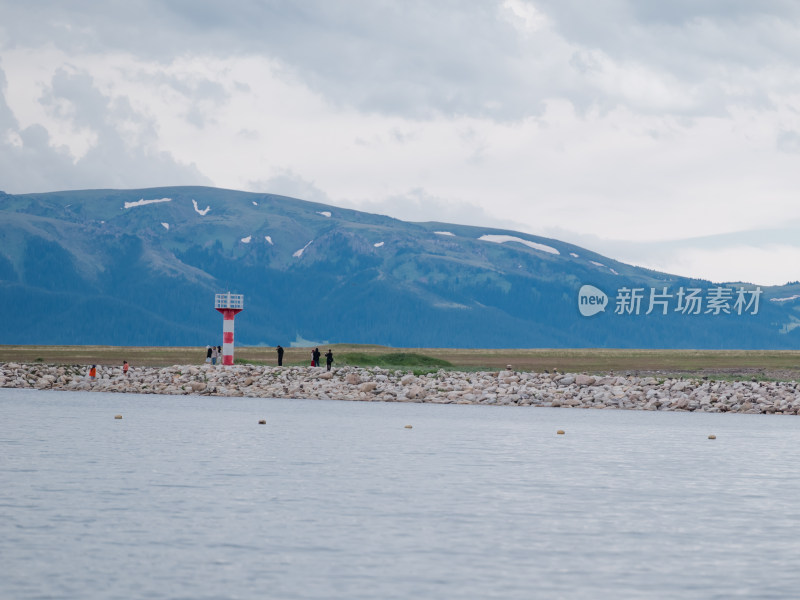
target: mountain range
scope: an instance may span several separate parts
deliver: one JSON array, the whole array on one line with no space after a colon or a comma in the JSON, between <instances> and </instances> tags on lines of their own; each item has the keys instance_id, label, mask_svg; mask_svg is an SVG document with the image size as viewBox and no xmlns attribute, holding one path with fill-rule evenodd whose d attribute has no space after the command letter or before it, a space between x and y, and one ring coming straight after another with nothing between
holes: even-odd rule
<instances>
[{"instance_id":1,"label":"mountain range","mask_svg":"<svg viewBox=\"0 0 800 600\"><path fill-rule=\"evenodd\" d=\"M534 347L699 348L800 349L800 283L769 287L698 280L629 265L562 241L507 230L433 222L417 223L276 195L200 187L162 187L136 190L87 190L0 196L0 300L4 309L0 327L1 344L76 344L182 346L221 344L222 319L214 309L214 294L229 291L244 295L245 308L236 318L236 345L262 345L348 342L403 347L529 348Z\"/></svg>"}]
</instances>

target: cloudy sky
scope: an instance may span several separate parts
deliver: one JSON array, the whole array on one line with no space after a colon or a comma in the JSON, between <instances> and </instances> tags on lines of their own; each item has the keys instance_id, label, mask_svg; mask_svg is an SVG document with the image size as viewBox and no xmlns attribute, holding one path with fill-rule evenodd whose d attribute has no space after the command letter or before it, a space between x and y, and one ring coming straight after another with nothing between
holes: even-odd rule
<instances>
[{"instance_id":1,"label":"cloudy sky","mask_svg":"<svg viewBox=\"0 0 800 600\"><path fill-rule=\"evenodd\" d=\"M742 280L767 285L800 279L800 4L791 0L500 0L496 1L268 0L106 0L0 0L0 189L13 193L93 188L198 184L281 194L413 220L434 220L508 228L574 242L626 262L719 281Z\"/></svg>"}]
</instances>

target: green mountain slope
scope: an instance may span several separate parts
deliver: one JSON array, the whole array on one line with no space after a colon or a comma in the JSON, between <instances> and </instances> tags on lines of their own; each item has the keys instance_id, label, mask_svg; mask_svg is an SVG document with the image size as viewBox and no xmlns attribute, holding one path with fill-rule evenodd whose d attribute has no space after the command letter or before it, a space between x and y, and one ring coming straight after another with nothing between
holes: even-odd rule
<instances>
[{"instance_id":1,"label":"green mountain slope","mask_svg":"<svg viewBox=\"0 0 800 600\"><path fill-rule=\"evenodd\" d=\"M235 319L237 344L287 344L296 339L419 347L595 347L798 348L800 339L800 299L787 299L800 292L800 285L764 289L757 314L683 314L675 309L679 288L697 288L708 294L712 284L630 266L570 244L511 231L438 223L415 223L278 196L199 187L167 187L142 190L95 190L0 196L0 302L12 309L3 320L0 343L156 345L203 345L220 342L222 321L213 308L213 294L228 290L245 294L245 310ZM588 283L608 293L607 310L587 318L578 311L578 289ZM640 314L615 314L615 300L626 287L644 290ZM666 316L657 310L646 316L649 293L666 287L672 304Z\"/></svg>"}]
</instances>

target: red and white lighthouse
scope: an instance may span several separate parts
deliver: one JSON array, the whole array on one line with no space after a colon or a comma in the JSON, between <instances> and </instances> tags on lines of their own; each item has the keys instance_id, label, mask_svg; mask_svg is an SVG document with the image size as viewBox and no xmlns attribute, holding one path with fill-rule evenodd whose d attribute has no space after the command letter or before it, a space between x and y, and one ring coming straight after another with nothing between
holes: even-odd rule
<instances>
[{"instance_id":1,"label":"red and white lighthouse","mask_svg":"<svg viewBox=\"0 0 800 600\"><path fill-rule=\"evenodd\" d=\"M215 309L222 313L223 317L223 332L222 365L234 365L234 321L235 315L243 310L243 295L227 293L215 294Z\"/></svg>"}]
</instances>

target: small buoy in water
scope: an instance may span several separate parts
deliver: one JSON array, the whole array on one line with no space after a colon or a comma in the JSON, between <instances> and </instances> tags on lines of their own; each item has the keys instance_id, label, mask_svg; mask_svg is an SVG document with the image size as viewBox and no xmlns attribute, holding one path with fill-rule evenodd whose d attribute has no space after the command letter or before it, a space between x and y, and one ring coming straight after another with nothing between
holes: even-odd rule
<instances>
[{"instance_id":1,"label":"small buoy in water","mask_svg":"<svg viewBox=\"0 0 800 600\"><path fill-rule=\"evenodd\" d=\"M716 437L714 434L710 434L707 438L712 440L717 438Z\"/></svg>"},{"instance_id":2,"label":"small buoy in water","mask_svg":"<svg viewBox=\"0 0 800 600\"><path fill-rule=\"evenodd\" d=\"M405 425L406 430L407 429L411 429L413 428L412 425Z\"/></svg>"},{"instance_id":3,"label":"small buoy in water","mask_svg":"<svg viewBox=\"0 0 800 600\"><path fill-rule=\"evenodd\" d=\"M266 424L266 420L265 419L261 419L260 421L259 419L259 423L260 425L264 425Z\"/></svg>"},{"instance_id":4,"label":"small buoy in water","mask_svg":"<svg viewBox=\"0 0 800 600\"><path fill-rule=\"evenodd\" d=\"M118 414L113 418L118 419L122 419L122 415Z\"/></svg>"},{"instance_id":5,"label":"small buoy in water","mask_svg":"<svg viewBox=\"0 0 800 600\"><path fill-rule=\"evenodd\" d=\"M557 433L557 435L564 435L565 433L565 431L563 430L558 430Z\"/></svg>"}]
</instances>

